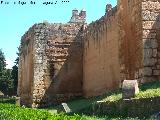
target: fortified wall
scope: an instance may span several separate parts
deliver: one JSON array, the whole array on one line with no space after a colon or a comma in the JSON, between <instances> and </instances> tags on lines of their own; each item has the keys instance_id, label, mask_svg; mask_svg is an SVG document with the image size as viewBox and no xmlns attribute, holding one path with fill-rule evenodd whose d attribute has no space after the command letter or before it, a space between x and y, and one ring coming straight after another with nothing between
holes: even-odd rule
<instances>
[{"instance_id":1,"label":"fortified wall","mask_svg":"<svg viewBox=\"0 0 160 120\"><path fill-rule=\"evenodd\" d=\"M160 6L160 2L157 0L136 0L138 1L131 0L127 1L121 0L119 3L120 14L119 15L119 24L120 32L119 36L120 46L120 55L121 73L123 73L122 78L125 79L139 79L140 83L148 82L159 79L160 72L159 65L159 54L158 56L159 48L159 44L158 42L160 38L159 37L159 26L160 22L159 20Z\"/></svg>"},{"instance_id":2,"label":"fortified wall","mask_svg":"<svg viewBox=\"0 0 160 120\"><path fill-rule=\"evenodd\" d=\"M117 89L120 87L123 80L128 79L132 80L137 79L141 83L154 81L160 79L160 15L159 17L160 9L160 2L157 0L117 0L117 6L112 8L110 4L106 5L106 10L104 15L98 20L88 25L85 25L86 13L83 9L79 14L77 10L72 10L72 16L69 23L65 24L52 24L46 23L36 24L28 30L21 40L21 51L19 65L19 75L18 94L21 98L21 102L22 104L34 107L42 107L47 105L59 103L67 100L74 96L83 96L87 97L101 95L107 91Z\"/></svg>"},{"instance_id":3,"label":"fortified wall","mask_svg":"<svg viewBox=\"0 0 160 120\"><path fill-rule=\"evenodd\" d=\"M117 88L121 86L122 81L126 79L132 80L137 79L141 83L149 82L159 80L160 75L159 62L159 40L160 42L159 32L160 28L159 27L160 22L159 20L160 6L160 2L157 0L117 0L117 6L113 8L109 3L106 7L106 14L100 19L90 24L86 30L84 36L84 46L83 69L83 92L85 96L94 96L99 95L104 93L108 90L112 90Z\"/></svg>"},{"instance_id":4,"label":"fortified wall","mask_svg":"<svg viewBox=\"0 0 160 120\"><path fill-rule=\"evenodd\" d=\"M43 106L59 102L65 101L73 96L82 96L82 76L83 78L82 69L82 44L81 36L83 29L83 24L74 24L70 23L66 24L51 24L43 23L41 24L36 24L32 27L29 30L22 38L21 45L21 51L19 65L19 76L18 93L21 98L21 103L28 106L37 107L38 108L40 104L42 108Z\"/></svg>"},{"instance_id":5,"label":"fortified wall","mask_svg":"<svg viewBox=\"0 0 160 120\"><path fill-rule=\"evenodd\" d=\"M118 88L120 81L120 66L119 62L118 35L118 28L117 24L118 20L117 11L117 7L111 9L111 5L106 5L107 11L105 16L95 22L91 23L86 30L84 36L84 50L83 71L84 75L83 80L83 87L84 95L87 96L93 96L101 94L109 90L113 89Z\"/></svg>"}]
</instances>

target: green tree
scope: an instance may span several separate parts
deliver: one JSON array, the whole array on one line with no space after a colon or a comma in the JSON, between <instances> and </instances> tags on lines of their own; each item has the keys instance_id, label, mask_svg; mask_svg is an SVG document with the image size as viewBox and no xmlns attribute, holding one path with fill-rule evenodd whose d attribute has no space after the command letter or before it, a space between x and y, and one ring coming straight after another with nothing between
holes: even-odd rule
<instances>
[{"instance_id":1,"label":"green tree","mask_svg":"<svg viewBox=\"0 0 160 120\"><path fill-rule=\"evenodd\" d=\"M6 62L4 54L0 48L0 91L1 91L5 94L11 95L13 92L13 81L11 77L11 70L10 69L6 69Z\"/></svg>"},{"instance_id":2,"label":"green tree","mask_svg":"<svg viewBox=\"0 0 160 120\"><path fill-rule=\"evenodd\" d=\"M4 55L4 54L0 48L0 91L1 91L5 92L6 86L7 88L7 84L5 80L6 76L5 75L6 61Z\"/></svg>"},{"instance_id":3,"label":"green tree","mask_svg":"<svg viewBox=\"0 0 160 120\"><path fill-rule=\"evenodd\" d=\"M4 54L0 48L0 77L1 77L6 67L6 61L4 55Z\"/></svg>"},{"instance_id":4,"label":"green tree","mask_svg":"<svg viewBox=\"0 0 160 120\"><path fill-rule=\"evenodd\" d=\"M14 89L14 94L18 93L17 92L18 80L18 64L15 64L12 68L11 77L12 75Z\"/></svg>"},{"instance_id":5,"label":"green tree","mask_svg":"<svg viewBox=\"0 0 160 120\"><path fill-rule=\"evenodd\" d=\"M14 94L18 93L17 92L18 82L18 69L19 57L19 53L17 53L18 57L16 59L14 63L16 64L12 67L11 77L12 75L14 89Z\"/></svg>"}]
</instances>

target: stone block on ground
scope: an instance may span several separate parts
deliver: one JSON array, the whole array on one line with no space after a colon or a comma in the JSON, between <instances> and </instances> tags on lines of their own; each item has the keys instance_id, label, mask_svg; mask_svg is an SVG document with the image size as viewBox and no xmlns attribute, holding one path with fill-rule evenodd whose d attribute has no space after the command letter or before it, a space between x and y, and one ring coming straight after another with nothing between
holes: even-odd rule
<instances>
[{"instance_id":1,"label":"stone block on ground","mask_svg":"<svg viewBox=\"0 0 160 120\"><path fill-rule=\"evenodd\" d=\"M61 104L63 107L63 111L68 114L71 114L72 112L72 111L67 104L68 103L63 103Z\"/></svg>"},{"instance_id":2,"label":"stone block on ground","mask_svg":"<svg viewBox=\"0 0 160 120\"><path fill-rule=\"evenodd\" d=\"M16 97L16 105L19 106L21 105L20 101L20 97Z\"/></svg>"},{"instance_id":3,"label":"stone block on ground","mask_svg":"<svg viewBox=\"0 0 160 120\"><path fill-rule=\"evenodd\" d=\"M0 98L3 98L4 96L4 95L0 90Z\"/></svg>"},{"instance_id":4,"label":"stone block on ground","mask_svg":"<svg viewBox=\"0 0 160 120\"><path fill-rule=\"evenodd\" d=\"M125 99L129 99L135 97L135 93L136 95L139 91L138 82L137 80L125 80L123 81L122 90L122 98Z\"/></svg>"}]
</instances>

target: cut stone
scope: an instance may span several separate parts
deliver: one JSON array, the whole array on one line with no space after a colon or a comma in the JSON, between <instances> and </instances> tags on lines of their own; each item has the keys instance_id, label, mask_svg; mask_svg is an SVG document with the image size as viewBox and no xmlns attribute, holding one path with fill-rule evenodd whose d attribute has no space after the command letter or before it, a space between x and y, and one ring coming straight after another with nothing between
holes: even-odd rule
<instances>
[{"instance_id":1,"label":"cut stone","mask_svg":"<svg viewBox=\"0 0 160 120\"><path fill-rule=\"evenodd\" d=\"M154 66L156 64L157 60L154 58L144 58L144 64L143 62L144 66Z\"/></svg>"},{"instance_id":2,"label":"cut stone","mask_svg":"<svg viewBox=\"0 0 160 120\"><path fill-rule=\"evenodd\" d=\"M16 105L19 106L20 106L20 97L16 97Z\"/></svg>"},{"instance_id":3,"label":"cut stone","mask_svg":"<svg viewBox=\"0 0 160 120\"><path fill-rule=\"evenodd\" d=\"M160 75L160 70L153 70L153 75Z\"/></svg>"},{"instance_id":4,"label":"cut stone","mask_svg":"<svg viewBox=\"0 0 160 120\"><path fill-rule=\"evenodd\" d=\"M122 98L125 99L129 99L135 97L135 94L139 93L138 81L136 80L125 80L123 81L122 90Z\"/></svg>"},{"instance_id":5,"label":"cut stone","mask_svg":"<svg viewBox=\"0 0 160 120\"><path fill-rule=\"evenodd\" d=\"M0 90L0 98L3 97L4 97L4 95Z\"/></svg>"},{"instance_id":6,"label":"cut stone","mask_svg":"<svg viewBox=\"0 0 160 120\"><path fill-rule=\"evenodd\" d=\"M71 113L72 112L68 105L66 104L68 103L62 103L63 108L66 113Z\"/></svg>"},{"instance_id":7,"label":"cut stone","mask_svg":"<svg viewBox=\"0 0 160 120\"><path fill-rule=\"evenodd\" d=\"M144 49L151 49L149 48L154 49L158 47L157 41L156 43L156 39L143 39L143 43Z\"/></svg>"},{"instance_id":8,"label":"cut stone","mask_svg":"<svg viewBox=\"0 0 160 120\"><path fill-rule=\"evenodd\" d=\"M144 67L143 71L143 75L146 76L151 76L152 74L152 68L150 67Z\"/></svg>"},{"instance_id":9,"label":"cut stone","mask_svg":"<svg viewBox=\"0 0 160 120\"><path fill-rule=\"evenodd\" d=\"M152 51L152 49L144 49L144 57L147 58L151 58L153 54Z\"/></svg>"}]
</instances>

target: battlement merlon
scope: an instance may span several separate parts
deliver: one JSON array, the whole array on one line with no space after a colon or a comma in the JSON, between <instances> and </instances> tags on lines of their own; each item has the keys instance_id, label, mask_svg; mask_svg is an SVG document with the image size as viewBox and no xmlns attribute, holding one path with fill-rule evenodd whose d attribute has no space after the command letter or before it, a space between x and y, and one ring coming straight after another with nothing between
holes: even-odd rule
<instances>
[{"instance_id":1,"label":"battlement merlon","mask_svg":"<svg viewBox=\"0 0 160 120\"><path fill-rule=\"evenodd\" d=\"M85 23L86 21L86 12L83 8L80 12L79 14L79 11L77 9L73 9L75 10L72 10L72 16L69 22L70 23Z\"/></svg>"}]
</instances>

